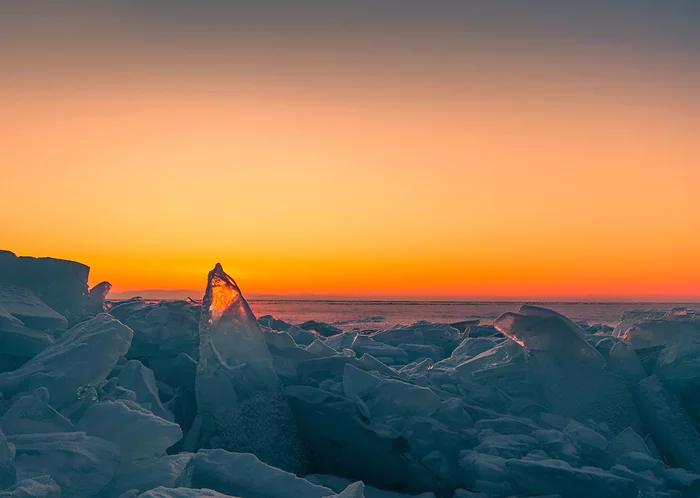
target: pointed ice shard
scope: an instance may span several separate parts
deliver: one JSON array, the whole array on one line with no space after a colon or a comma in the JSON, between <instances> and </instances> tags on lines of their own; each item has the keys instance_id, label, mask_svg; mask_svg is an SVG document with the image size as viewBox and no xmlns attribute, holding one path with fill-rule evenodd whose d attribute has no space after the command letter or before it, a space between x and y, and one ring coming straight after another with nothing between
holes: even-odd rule
<instances>
[{"instance_id":1,"label":"pointed ice shard","mask_svg":"<svg viewBox=\"0 0 700 498\"><path fill-rule=\"evenodd\" d=\"M200 355L196 378L196 393L198 412L202 419L200 445L205 448L221 448L232 451L253 453L265 463L290 471L300 471L306 465L306 457L291 410L287 404L282 385L273 368L272 359L257 321L234 280L217 264L209 274L208 284L202 304L200 323Z\"/></svg>"},{"instance_id":2,"label":"pointed ice shard","mask_svg":"<svg viewBox=\"0 0 700 498\"><path fill-rule=\"evenodd\" d=\"M500 332L529 350L546 351L554 355L568 359L573 359L602 367L605 365L605 360L595 349L585 341L585 332L568 318L554 311L534 306L522 305L518 313L505 313L495 320L494 325Z\"/></svg>"}]
</instances>

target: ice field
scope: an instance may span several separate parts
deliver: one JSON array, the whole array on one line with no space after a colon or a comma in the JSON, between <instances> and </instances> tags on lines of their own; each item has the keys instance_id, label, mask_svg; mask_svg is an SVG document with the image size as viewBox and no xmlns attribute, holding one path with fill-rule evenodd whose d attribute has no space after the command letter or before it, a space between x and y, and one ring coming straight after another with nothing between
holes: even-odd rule
<instances>
[{"instance_id":1,"label":"ice field","mask_svg":"<svg viewBox=\"0 0 700 498\"><path fill-rule=\"evenodd\" d=\"M472 498L505 497L700 497L700 315L690 309L634 310L623 313L617 324L583 324L548 308L526 305L505 312L490 323L464 319L447 324L424 321L374 330L340 328L317 320L295 325L271 316L256 317L233 278L218 264L209 274L202 301L108 301L109 283L87 288L88 267L77 263L47 258L18 258L8 251L0 253L0 497L200 497L237 496L245 498L397 498L404 496Z\"/></svg>"}]
</instances>

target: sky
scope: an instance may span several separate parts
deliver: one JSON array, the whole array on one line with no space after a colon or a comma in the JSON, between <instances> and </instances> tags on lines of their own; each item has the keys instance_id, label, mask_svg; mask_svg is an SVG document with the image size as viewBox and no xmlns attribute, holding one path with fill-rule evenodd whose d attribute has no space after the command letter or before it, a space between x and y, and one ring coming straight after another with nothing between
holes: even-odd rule
<instances>
[{"instance_id":1,"label":"sky","mask_svg":"<svg viewBox=\"0 0 700 498\"><path fill-rule=\"evenodd\" d=\"M352 2L94 1L29 1L0 3L0 247L21 255L50 256L80 261L91 267L91 285L108 279L116 293L148 289L204 291L207 272L219 261L248 296L432 299L555 299L700 300L700 7L694 2L546 2L356 1Z\"/></svg>"}]
</instances>

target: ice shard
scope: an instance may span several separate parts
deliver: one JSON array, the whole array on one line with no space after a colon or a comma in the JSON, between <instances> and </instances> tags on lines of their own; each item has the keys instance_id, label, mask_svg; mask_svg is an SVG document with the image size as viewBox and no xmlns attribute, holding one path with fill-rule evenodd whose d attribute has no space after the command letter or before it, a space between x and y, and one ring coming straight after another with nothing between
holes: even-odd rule
<instances>
[{"instance_id":1,"label":"ice shard","mask_svg":"<svg viewBox=\"0 0 700 498\"><path fill-rule=\"evenodd\" d=\"M202 304L200 323L200 356L196 377L196 395L198 412L202 420L200 448L221 448L231 451L252 453L265 463L293 472L302 471L306 464L306 453L284 393L282 385L274 370L271 356L255 317L234 280L225 273L218 263L209 274L207 288Z\"/></svg>"},{"instance_id":2,"label":"ice shard","mask_svg":"<svg viewBox=\"0 0 700 498\"><path fill-rule=\"evenodd\" d=\"M502 315L494 322L494 326L502 333L520 344L529 350L546 351L553 355L567 359L571 359L602 367L605 365L605 360L596 349L585 341L585 333L581 328L566 317L554 311L534 306L522 305L518 313L506 313Z\"/></svg>"}]
</instances>

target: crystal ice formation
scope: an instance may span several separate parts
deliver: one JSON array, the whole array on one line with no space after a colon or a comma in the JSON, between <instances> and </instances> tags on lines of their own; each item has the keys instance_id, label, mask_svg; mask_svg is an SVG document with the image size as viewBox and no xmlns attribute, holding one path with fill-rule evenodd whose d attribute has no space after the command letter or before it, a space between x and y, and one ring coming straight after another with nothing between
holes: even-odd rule
<instances>
[{"instance_id":1,"label":"crystal ice formation","mask_svg":"<svg viewBox=\"0 0 700 498\"><path fill-rule=\"evenodd\" d=\"M535 350L546 351L557 356L580 361L599 366L604 366L605 360L596 349L585 341L585 333L580 327L564 316L552 310L528 305L522 305L518 313L506 313L502 315L494 322L494 326L502 333L520 344L529 350Z\"/></svg>"},{"instance_id":2,"label":"crystal ice formation","mask_svg":"<svg viewBox=\"0 0 700 498\"><path fill-rule=\"evenodd\" d=\"M257 321L234 280L225 273L218 263L209 274L208 284L202 304L200 323L200 354L196 378L196 393L198 412L202 419L200 446L206 448L221 448L232 451L253 453L266 463L287 470L297 471L304 467L306 461L304 448L298 436L296 424L286 400L282 385L273 367L272 359Z\"/></svg>"}]
</instances>

